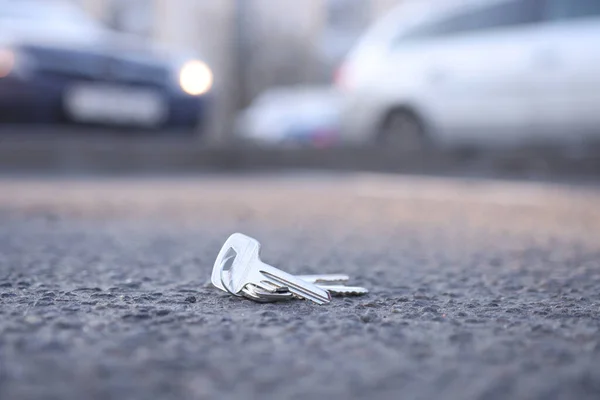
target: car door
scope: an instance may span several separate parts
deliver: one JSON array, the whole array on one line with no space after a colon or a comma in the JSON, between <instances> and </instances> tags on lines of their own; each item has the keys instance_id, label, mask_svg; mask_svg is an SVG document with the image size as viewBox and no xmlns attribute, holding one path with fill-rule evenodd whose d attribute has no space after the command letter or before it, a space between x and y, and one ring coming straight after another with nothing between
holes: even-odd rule
<instances>
[{"instance_id":1,"label":"car door","mask_svg":"<svg viewBox=\"0 0 600 400\"><path fill-rule=\"evenodd\" d=\"M448 19L437 34L440 38L435 43L427 73L431 90L428 103L440 127L440 134L449 141L483 144L511 143L529 136L532 127L534 98L531 91L531 51L536 39L540 9L540 0L503 0L469 9Z\"/></svg>"},{"instance_id":2,"label":"car door","mask_svg":"<svg viewBox=\"0 0 600 400\"><path fill-rule=\"evenodd\" d=\"M538 131L541 139L554 139L575 144L580 143L591 134L600 135L600 0L545 0L544 16L547 21L536 45L534 62L536 73L533 81L535 85Z\"/></svg>"}]
</instances>

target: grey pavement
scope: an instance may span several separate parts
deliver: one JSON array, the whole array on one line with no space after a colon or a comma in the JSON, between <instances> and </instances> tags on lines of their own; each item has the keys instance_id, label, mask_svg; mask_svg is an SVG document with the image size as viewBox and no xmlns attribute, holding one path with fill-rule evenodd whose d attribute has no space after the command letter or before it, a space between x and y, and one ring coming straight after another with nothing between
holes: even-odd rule
<instances>
[{"instance_id":1,"label":"grey pavement","mask_svg":"<svg viewBox=\"0 0 600 400\"><path fill-rule=\"evenodd\" d=\"M600 190L588 187L357 174L353 175L217 175L180 178L104 179L0 178L0 399L307 399L600 399ZM277 304L259 304L227 295L207 285L213 260L228 234L238 231L255 237L263 243L262 259L293 273L347 273L372 292L367 297L335 298L329 306L319 306L300 301Z\"/></svg>"}]
</instances>

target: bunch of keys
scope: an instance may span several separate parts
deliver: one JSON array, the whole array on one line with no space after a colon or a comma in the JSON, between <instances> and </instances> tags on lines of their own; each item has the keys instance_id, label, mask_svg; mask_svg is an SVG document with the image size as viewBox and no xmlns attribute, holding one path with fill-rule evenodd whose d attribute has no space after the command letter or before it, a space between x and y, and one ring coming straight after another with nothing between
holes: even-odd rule
<instances>
[{"instance_id":1,"label":"bunch of keys","mask_svg":"<svg viewBox=\"0 0 600 400\"><path fill-rule=\"evenodd\" d=\"M214 286L233 295L247 298L254 301L264 303L296 299L306 299L318 304L326 304L330 302L332 295L360 295L368 293L367 289L360 287L352 287L343 285L350 279L347 275L338 274L330 275L306 275L294 276L267 264L259 260L260 244L257 240L239 233L235 233L228 238L218 255L214 265L211 277L211 281Z\"/></svg>"}]
</instances>

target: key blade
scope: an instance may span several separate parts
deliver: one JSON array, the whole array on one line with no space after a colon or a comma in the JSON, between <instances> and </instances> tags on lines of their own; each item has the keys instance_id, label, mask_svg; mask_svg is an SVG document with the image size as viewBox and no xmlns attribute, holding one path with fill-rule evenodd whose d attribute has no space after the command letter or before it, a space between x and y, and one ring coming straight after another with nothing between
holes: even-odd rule
<instances>
[{"instance_id":1,"label":"key blade","mask_svg":"<svg viewBox=\"0 0 600 400\"><path fill-rule=\"evenodd\" d=\"M276 269L265 264L263 268L261 268L260 272L263 276L266 283L271 283L279 287L287 287L290 292L312 301L320 305L326 304L331 301L331 297L330 293L314 284L305 281L292 275Z\"/></svg>"},{"instance_id":2,"label":"key blade","mask_svg":"<svg viewBox=\"0 0 600 400\"><path fill-rule=\"evenodd\" d=\"M324 283L322 284L329 283L339 283L346 282L350 279L348 275L342 274L323 274L321 275L317 274L315 275L295 275L299 278L310 283L319 284Z\"/></svg>"},{"instance_id":3,"label":"key blade","mask_svg":"<svg viewBox=\"0 0 600 400\"><path fill-rule=\"evenodd\" d=\"M353 286L337 285L319 284L318 282L317 286L328 291L332 297L357 296L368 294L369 290L363 287ZM264 292L265 293L272 293L267 291L261 290L256 290L256 293L259 295ZM280 288L278 293L284 293L288 288ZM303 299L303 296L295 295L296 298Z\"/></svg>"},{"instance_id":4,"label":"key blade","mask_svg":"<svg viewBox=\"0 0 600 400\"><path fill-rule=\"evenodd\" d=\"M333 296L357 296L366 294L370 293L367 288L354 286L334 285L318 285L322 288L328 291Z\"/></svg>"}]
</instances>

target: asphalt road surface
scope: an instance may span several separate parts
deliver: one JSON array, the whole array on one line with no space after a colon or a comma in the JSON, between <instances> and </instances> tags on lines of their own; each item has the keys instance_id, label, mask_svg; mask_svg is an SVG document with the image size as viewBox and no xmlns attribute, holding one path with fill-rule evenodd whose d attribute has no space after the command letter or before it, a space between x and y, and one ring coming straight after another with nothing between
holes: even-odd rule
<instances>
[{"instance_id":1,"label":"asphalt road surface","mask_svg":"<svg viewBox=\"0 0 600 400\"><path fill-rule=\"evenodd\" d=\"M0 178L0 399L285 399L600 399L600 189L529 183L513 183L366 175L212 176L179 178L66 179ZM330 305L319 306L300 301L262 305L228 295L207 285L214 258L228 234L240 231L261 240L263 260L293 273L345 273L372 292L366 297L335 298Z\"/></svg>"}]
</instances>

